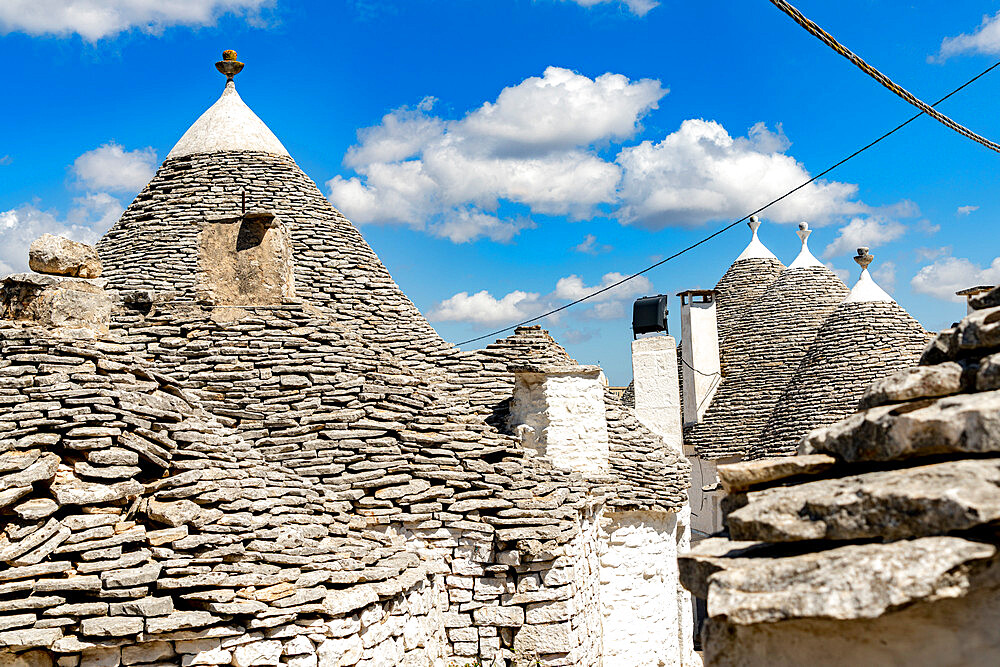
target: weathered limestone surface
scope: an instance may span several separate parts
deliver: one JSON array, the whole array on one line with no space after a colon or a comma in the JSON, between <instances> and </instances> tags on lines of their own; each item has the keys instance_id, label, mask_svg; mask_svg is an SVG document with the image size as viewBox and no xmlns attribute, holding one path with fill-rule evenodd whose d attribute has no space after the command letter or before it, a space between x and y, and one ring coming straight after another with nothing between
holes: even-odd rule
<instances>
[{"instance_id":1,"label":"weathered limestone surface","mask_svg":"<svg viewBox=\"0 0 1000 667\"><path fill-rule=\"evenodd\" d=\"M909 605L876 618L853 620L802 619L751 625L737 625L715 617L708 619L702 635L706 665L722 667L842 667L846 665L873 665L892 667L992 667L1000 662L1000 650L995 639L1000 616L1000 588L979 588L963 597Z\"/></svg>"},{"instance_id":2,"label":"weathered limestone surface","mask_svg":"<svg viewBox=\"0 0 1000 667\"><path fill-rule=\"evenodd\" d=\"M14 274L4 278L0 290L0 318L25 321L52 328L86 328L98 333L104 333L108 331L112 307L111 299L104 290L101 282L78 278L67 278L35 274Z\"/></svg>"},{"instance_id":3,"label":"weathered limestone surface","mask_svg":"<svg viewBox=\"0 0 1000 667\"><path fill-rule=\"evenodd\" d=\"M758 486L800 475L814 475L824 472L836 464L836 459L824 454L807 455L776 458L730 464L722 464L717 467L720 482L728 493L737 493Z\"/></svg>"},{"instance_id":4,"label":"weathered limestone surface","mask_svg":"<svg viewBox=\"0 0 1000 667\"><path fill-rule=\"evenodd\" d=\"M940 333L926 348L918 370L892 376L870 388L865 410L809 435L801 447L806 454L828 453L838 462L823 473L829 479L787 478L785 484L726 499L746 503L727 516L729 536L707 540L681 559L682 582L696 594L706 599L709 617L702 632L706 666L886 664L891 665L990 665L1000 660L1000 644L996 630L1000 617L1000 572L995 524L1000 518L1000 430L997 423L1000 396L990 383L1000 328L1000 311L974 311L957 325ZM999 288L980 301L995 310ZM920 456L937 456L921 466Z\"/></svg>"},{"instance_id":5,"label":"weathered limestone surface","mask_svg":"<svg viewBox=\"0 0 1000 667\"><path fill-rule=\"evenodd\" d=\"M887 461L904 458L940 454L980 454L1000 452L1000 390L979 393L950 396L931 402L917 402L899 406L890 405L872 408L854 415L828 428L811 433L802 443L802 454L828 453L848 462Z\"/></svg>"},{"instance_id":6,"label":"weathered limestone surface","mask_svg":"<svg viewBox=\"0 0 1000 667\"><path fill-rule=\"evenodd\" d=\"M997 547L960 538L936 536L883 544L851 545L796 556L744 559L741 564L721 570L712 579L712 614L726 617L731 624L747 625L803 618L826 618L848 620L879 617L891 610L917 602L962 596L972 587L998 578Z\"/></svg>"},{"instance_id":7,"label":"weathered limestone surface","mask_svg":"<svg viewBox=\"0 0 1000 667\"><path fill-rule=\"evenodd\" d=\"M102 271L101 261L95 249L87 244L46 233L31 243L29 250L29 269L44 274L85 278L99 278Z\"/></svg>"},{"instance_id":8,"label":"weathered limestone surface","mask_svg":"<svg viewBox=\"0 0 1000 667\"><path fill-rule=\"evenodd\" d=\"M963 367L959 364L952 361L932 366L921 366L903 370L875 382L867 389L862 397L859 408L864 409L889 403L896 403L921 398L944 396L959 393L963 388L962 383Z\"/></svg>"},{"instance_id":9,"label":"weathered limestone surface","mask_svg":"<svg viewBox=\"0 0 1000 667\"><path fill-rule=\"evenodd\" d=\"M727 522L733 539L776 542L818 539L839 540L878 538L889 540L946 533L952 530L966 530L1000 519L1000 460L981 460L975 459L940 463L912 468L877 472L750 492L747 505L729 514Z\"/></svg>"}]
</instances>

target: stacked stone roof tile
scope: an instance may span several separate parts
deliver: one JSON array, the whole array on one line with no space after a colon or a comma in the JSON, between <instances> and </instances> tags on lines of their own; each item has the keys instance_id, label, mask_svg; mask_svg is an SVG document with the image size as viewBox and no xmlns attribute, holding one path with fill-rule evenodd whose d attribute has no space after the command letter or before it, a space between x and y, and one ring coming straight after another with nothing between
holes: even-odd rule
<instances>
[{"instance_id":1,"label":"stacked stone roof tile","mask_svg":"<svg viewBox=\"0 0 1000 667\"><path fill-rule=\"evenodd\" d=\"M54 335L42 328L0 324L0 390L3 460L0 499L6 525L0 543L0 559L7 565L0 573L0 645L21 647L42 646L69 653L112 639L150 640L179 630L198 630L240 622L250 629L274 627L300 617L328 617L350 612L350 598L370 602L399 592L425 576L419 558L404 549L402 540L373 539L336 508L335 498L289 468L268 461L241 436L212 417L191 394L174 381L139 364L123 343L85 335ZM365 597L349 589L363 582L371 589Z\"/></svg>"},{"instance_id":2,"label":"stacked stone roof tile","mask_svg":"<svg viewBox=\"0 0 1000 667\"><path fill-rule=\"evenodd\" d=\"M709 458L722 458L745 455L752 444L760 435L821 325L848 293L847 287L826 267L809 267L784 270L759 298L751 303L732 327L727 343L727 367L723 380L701 422L685 429L685 442L696 447L700 455Z\"/></svg>"},{"instance_id":3,"label":"stacked stone roof tile","mask_svg":"<svg viewBox=\"0 0 1000 667\"><path fill-rule=\"evenodd\" d=\"M813 429L848 415L858 407L858 386L863 387L904 367L919 356L930 337L920 324L894 301L856 301L840 303L823 324L781 396L765 427L749 451L749 458L794 454L802 437Z\"/></svg>"}]
</instances>

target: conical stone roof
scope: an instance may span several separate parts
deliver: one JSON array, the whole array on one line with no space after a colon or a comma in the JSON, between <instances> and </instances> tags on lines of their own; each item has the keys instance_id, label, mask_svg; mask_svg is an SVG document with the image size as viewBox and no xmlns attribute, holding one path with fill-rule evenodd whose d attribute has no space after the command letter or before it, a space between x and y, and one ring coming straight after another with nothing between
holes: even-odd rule
<instances>
[{"instance_id":1,"label":"conical stone roof","mask_svg":"<svg viewBox=\"0 0 1000 667\"><path fill-rule=\"evenodd\" d=\"M931 336L920 324L894 301L845 301L839 305L823 324L777 404L758 440L753 445L748 458L760 458L795 454L800 439L813 429L830 424L851 414L858 408L858 402L867 387L877 380L914 365Z\"/></svg>"},{"instance_id":2,"label":"conical stone roof","mask_svg":"<svg viewBox=\"0 0 1000 667\"><path fill-rule=\"evenodd\" d=\"M823 324L762 432L749 453L750 459L794 454L802 437L815 428L833 423L857 410L859 400L869 384L915 363L931 336L874 281L868 270L874 257L862 246L854 259L862 269L860 277L846 298Z\"/></svg>"},{"instance_id":3,"label":"conical stone roof","mask_svg":"<svg viewBox=\"0 0 1000 667\"><path fill-rule=\"evenodd\" d=\"M752 231L752 239L744 251L732 264L716 285L716 312L721 358L724 369L739 362L732 358L733 347L728 342L741 316L766 290L778 278L785 267L763 244L758 237L758 230L760 223L754 215L748 223Z\"/></svg>"},{"instance_id":4,"label":"conical stone roof","mask_svg":"<svg viewBox=\"0 0 1000 667\"><path fill-rule=\"evenodd\" d=\"M156 174L97 245L110 288L179 291L182 298L198 299L198 280L205 270L199 259L202 232L215 222L238 220L246 208L272 211L291 236L295 296L330 309L336 319L350 323L358 332L414 366L429 368L428 358L449 353L455 348L443 341L399 287L357 229L327 201L313 181L306 176L273 135L242 102L230 80L221 98L183 136Z\"/></svg>"},{"instance_id":5,"label":"conical stone roof","mask_svg":"<svg viewBox=\"0 0 1000 667\"><path fill-rule=\"evenodd\" d=\"M726 375L701 423L685 429L685 443L695 446L700 456L711 459L744 455L763 429L822 323L848 294L848 288L829 270L821 265L786 269L766 290L760 298L746 309L732 331L728 343L734 363L726 371Z\"/></svg>"}]
</instances>

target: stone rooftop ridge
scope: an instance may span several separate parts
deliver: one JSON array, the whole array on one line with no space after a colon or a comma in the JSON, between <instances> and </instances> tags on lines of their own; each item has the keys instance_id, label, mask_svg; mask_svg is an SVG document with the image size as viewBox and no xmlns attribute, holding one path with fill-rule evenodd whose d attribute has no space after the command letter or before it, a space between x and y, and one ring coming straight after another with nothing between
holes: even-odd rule
<instances>
[{"instance_id":1,"label":"stone rooftop ridge","mask_svg":"<svg viewBox=\"0 0 1000 667\"><path fill-rule=\"evenodd\" d=\"M766 289L761 296L744 309L727 337L723 379L702 422L685 428L685 443L696 447L700 456L713 459L744 455L761 434L821 325L848 294L848 289L830 270L822 266L807 266L795 269L786 269Z\"/></svg>"},{"instance_id":2,"label":"stone rooftop ridge","mask_svg":"<svg viewBox=\"0 0 1000 667\"><path fill-rule=\"evenodd\" d=\"M867 388L859 412L807 435L797 456L719 466L719 476L731 495L725 500L727 534L704 541L681 560L682 579L688 588L707 599L709 617L704 634L706 664L723 665L747 664L773 664L756 638L761 631L776 642L802 640L801 622L808 622L814 637L824 637L821 645L843 657L858 646L886 644L886 628L933 617L937 608L951 618L966 600L970 610L985 599L996 601L1000 556L994 524L1000 517L996 486L1000 481L1000 439L996 416L1000 410L1000 288L981 296L975 310L954 327L940 332L925 348L918 365L882 378ZM906 633L889 640L888 651L936 651L933 643ZM956 649L972 665L995 660L996 646L988 642L970 652ZM892 303L845 304L845 306L887 309ZM851 621L854 631L840 634Z\"/></svg>"}]
</instances>

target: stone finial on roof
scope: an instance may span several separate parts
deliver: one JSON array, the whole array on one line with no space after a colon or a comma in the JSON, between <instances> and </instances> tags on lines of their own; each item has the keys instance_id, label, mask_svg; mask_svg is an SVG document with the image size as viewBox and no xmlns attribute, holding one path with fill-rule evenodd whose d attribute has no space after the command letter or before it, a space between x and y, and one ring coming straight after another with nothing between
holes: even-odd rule
<instances>
[{"instance_id":1,"label":"stone finial on roof","mask_svg":"<svg viewBox=\"0 0 1000 667\"><path fill-rule=\"evenodd\" d=\"M758 232L761 222L757 216L753 214L747 223L752 232L752 239L748 245L737 259L736 261L747 259L760 258L777 259L773 253L758 239Z\"/></svg>"},{"instance_id":2,"label":"stone finial on roof","mask_svg":"<svg viewBox=\"0 0 1000 667\"><path fill-rule=\"evenodd\" d=\"M799 222L797 234L801 240L802 246L800 252L794 261L788 268L791 269L815 266L819 267L824 266L810 253L807 240L811 232L808 226L808 222Z\"/></svg>"},{"instance_id":3,"label":"stone finial on roof","mask_svg":"<svg viewBox=\"0 0 1000 667\"><path fill-rule=\"evenodd\" d=\"M845 302L893 302L894 300L891 296L875 283L868 270L868 266L873 262L874 256L870 254L868 247L859 247L857 251L857 256L853 259L862 267L862 272L858 281L852 289Z\"/></svg>"},{"instance_id":4,"label":"stone finial on roof","mask_svg":"<svg viewBox=\"0 0 1000 667\"><path fill-rule=\"evenodd\" d=\"M223 52L223 60L215 63L215 65L218 71L227 76L227 82L232 81L235 75L239 73L244 68L244 63L238 61L236 51L230 49Z\"/></svg>"}]
</instances>

